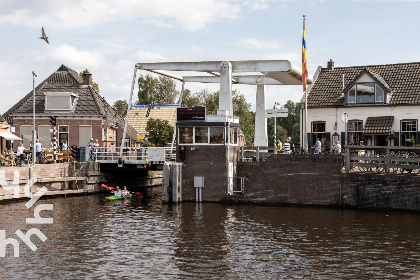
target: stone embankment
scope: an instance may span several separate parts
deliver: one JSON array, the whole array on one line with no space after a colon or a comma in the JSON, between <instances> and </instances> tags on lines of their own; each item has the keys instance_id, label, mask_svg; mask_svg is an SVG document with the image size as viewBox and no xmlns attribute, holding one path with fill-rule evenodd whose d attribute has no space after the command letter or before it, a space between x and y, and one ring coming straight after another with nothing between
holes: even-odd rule
<instances>
[{"instance_id":1,"label":"stone embankment","mask_svg":"<svg viewBox=\"0 0 420 280\"><path fill-rule=\"evenodd\" d=\"M336 155L289 155L279 154L270 156L265 162L239 162L238 167L238 176L245 178L243 193L225 197L226 201L241 203L253 203L287 205L327 206L341 208L357 208L412 211L420 212L420 175L403 174L397 175L390 175L373 173L362 173L358 172L346 174L341 169L341 157Z\"/></svg>"},{"instance_id":2,"label":"stone embankment","mask_svg":"<svg viewBox=\"0 0 420 280\"><path fill-rule=\"evenodd\" d=\"M16 199L24 199L31 195L36 193L44 186L48 191L42 195L45 196L91 193L100 191L101 174L99 168L99 163L91 162L79 163L76 162L72 163L38 164L21 167L0 167L0 201L4 201Z\"/></svg>"}]
</instances>

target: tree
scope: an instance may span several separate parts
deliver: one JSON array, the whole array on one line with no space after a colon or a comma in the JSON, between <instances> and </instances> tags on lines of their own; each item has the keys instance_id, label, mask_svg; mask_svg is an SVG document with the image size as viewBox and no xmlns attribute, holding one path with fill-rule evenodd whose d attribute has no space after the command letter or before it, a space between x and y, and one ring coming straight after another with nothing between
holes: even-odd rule
<instances>
[{"instance_id":1,"label":"tree","mask_svg":"<svg viewBox=\"0 0 420 280\"><path fill-rule=\"evenodd\" d=\"M286 137L290 136L295 144L299 142L300 132L300 116L299 103L288 100L284 107L288 109L288 116L286 117L277 118L276 122L277 124L277 139L280 139L283 144ZM269 146L274 144L273 134L274 135L274 118L269 118L267 122L268 126L269 142Z\"/></svg>"},{"instance_id":2,"label":"tree","mask_svg":"<svg viewBox=\"0 0 420 280\"><path fill-rule=\"evenodd\" d=\"M176 84L174 80L168 77L164 76L154 77L150 75L145 75L147 76L140 75L138 82L139 88L137 105L146 104L153 104L151 103L160 104L173 104L179 95L179 93L176 89Z\"/></svg>"},{"instance_id":3,"label":"tree","mask_svg":"<svg viewBox=\"0 0 420 280\"><path fill-rule=\"evenodd\" d=\"M93 81L93 79L92 79L90 84L94 90L95 89L99 94L100 90L99 92L99 88L98 84ZM82 78L84 78L84 74L91 74L88 69L86 69L82 71L79 74Z\"/></svg>"},{"instance_id":4,"label":"tree","mask_svg":"<svg viewBox=\"0 0 420 280\"><path fill-rule=\"evenodd\" d=\"M113 108L117 110L120 115L125 118L127 113L128 105L127 101L125 100L118 100L114 103Z\"/></svg>"},{"instance_id":5,"label":"tree","mask_svg":"<svg viewBox=\"0 0 420 280\"><path fill-rule=\"evenodd\" d=\"M243 133L244 133L246 145L250 146L253 143L255 130L255 113L250 111L251 106L249 102L248 104L243 94L236 90L232 91L232 98L233 112L234 116L239 117L240 123L240 127ZM202 106L206 107L206 113L209 115L216 115L219 107L219 91L215 92L210 92L207 90L203 90L192 95L189 90L184 90L184 93L182 101L184 103L189 107L198 106Z\"/></svg>"},{"instance_id":6,"label":"tree","mask_svg":"<svg viewBox=\"0 0 420 280\"><path fill-rule=\"evenodd\" d=\"M151 142L157 146L158 147L162 147L166 146L168 142L168 138L172 137L174 131L174 127L171 126L167 120L163 120L150 118L147 123L146 129L151 139L150 143Z\"/></svg>"},{"instance_id":7,"label":"tree","mask_svg":"<svg viewBox=\"0 0 420 280\"><path fill-rule=\"evenodd\" d=\"M182 97L182 103L186 105L186 107L201 106L200 103L200 101L197 95L195 94L193 95L189 89L184 89L184 91Z\"/></svg>"}]
</instances>

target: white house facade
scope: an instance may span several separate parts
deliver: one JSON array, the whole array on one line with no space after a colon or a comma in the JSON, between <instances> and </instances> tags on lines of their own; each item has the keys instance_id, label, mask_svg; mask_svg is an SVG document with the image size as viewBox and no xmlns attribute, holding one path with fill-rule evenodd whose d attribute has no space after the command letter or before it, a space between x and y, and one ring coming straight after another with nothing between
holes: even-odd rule
<instances>
[{"instance_id":1,"label":"white house facade","mask_svg":"<svg viewBox=\"0 0 420 280\"><path fill-rule=\"evenodd\" d=\"M420 143L419 138L420 102L420 63L412 63L334 68L334 62L329 60L327 68L319 68L314 78L316 79L307 97L307 117L306 127L308 147L312 147L316 138L320 138L324 150L330 150L334 142L338 140L343 144L353 144L358 145L362 140L364 145L375 146L408 146Z\"/></svg>"}]
</instances>

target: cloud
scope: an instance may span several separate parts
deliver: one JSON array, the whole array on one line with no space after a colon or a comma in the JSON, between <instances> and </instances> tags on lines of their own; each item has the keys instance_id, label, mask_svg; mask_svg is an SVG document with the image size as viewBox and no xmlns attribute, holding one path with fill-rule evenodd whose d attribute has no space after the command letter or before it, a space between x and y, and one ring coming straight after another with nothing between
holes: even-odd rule
<instances>
[{"instance_id":1,"label":"cloud","mask_svg":"<svg viewBox=\"0 0 420 280\"><path fill-rule=\"evenodd\" d=\"M288 52L284 52L282 53L277 53L265 54L263 57L264 59L269 60L288 60L293 64L299 67L301 67L302 56L301 53Z\"/></svg>"},{"instance_id":2,"label":"cloud","mask_svg":"<svg viewBox=\"0 0 420 280\"><path fill-rule=\"evenodd\" d=\"M0 61L0 82L2 85L2 92L0 106L0 113L4 114L10 108L22 98L27 94L32 87L32 77L31 72L26 69L20 64L15 63L11 62ZM15 78L19 76L19 79Z\"/></svg>"},{"instance_id":3,"label":"cloud","mask_svg":"<svg viewBox=\"0 0 420 280\"><path fill-rule=\"evenodd\" d=\"M2 3L2 10L0 13L0 24L8 24L30 26L39 25L72 28L79 28L87 26L97 26L107 22L112 22L120 20L133 20L138 19L146 23L166 28L170 28L175 24L186 30L195 31L202 29L208 24L220 19L235 19L239 16L240 10L239 6L232 0L202 0L198 1L184 0L171 1L163 0L126 0L122 5L120 0L91 0L87 1L77 0L72 1L60 0L53 0L35 1L26 0L22 1L11 1L7 3Z\"/></svg>"},{"instance_id":4,"label":"cloud","mask_svg":"<svg viewBox=\"0 0 420 280\"><path fill-rule=\"evenodd\" d=\"M89 50L78 50L72 46L66 45L62 45L54 49L49 53L48 57L48 61L59 64L63 63L67 65L72 68L79 69L83 68L82 70L87 69L85 68L92 69L99 69L101 65L105 58L96 50L91 51Z\"/></svg>"},{"instance_id":5,"label":"cloud","mask_svg":"<svg viewBox=\"0 0 420 280\"><path fill-rule=\"evenodd\" d=\"M280 42L276 40L272 40L270 41L258 39L254 37L250 38L240 38L237 43L241 45L259 49L276 49L281 48Z\"/></svg>"},{"instance_id":6,"label":"cloud","mask_svg":"<svg viewBox=\"0 0 420 280\"><path fill-rule=\"evenodd\" d=\"M269 8L269 6L266 0L255 0L257 1L253 1L250 3L250 7L255 10L265 10Z\"/></svg>"},{"instance_id":7,"label":"cloud","mask_svg":"<svg viewBox=\"0 0 420 280\"><path fill-rule=\"evenodd\" d=\"M137 59L141 61L149 61L147 62L161 61L165 59L166 58L156 53L151 52L142 50L141 50L137 52L136 53L136 59Z\"/></svg>"}]
</instances>

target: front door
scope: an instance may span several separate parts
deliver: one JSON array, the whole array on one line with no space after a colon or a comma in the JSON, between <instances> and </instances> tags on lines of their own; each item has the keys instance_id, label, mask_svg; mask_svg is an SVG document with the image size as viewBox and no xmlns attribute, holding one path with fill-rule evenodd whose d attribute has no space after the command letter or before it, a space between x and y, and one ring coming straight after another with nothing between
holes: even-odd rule
<instances>
[{"instance_id":1,"label":"front door","mask_svg":"<svg viewBox=\"0 0 420 280\"><path fill-rule=\"evenodd\" d=\"M375 146L387 146L388 144L388 136L386 135L376 135L375 138Z\"/></svg>"}]
</instances>

